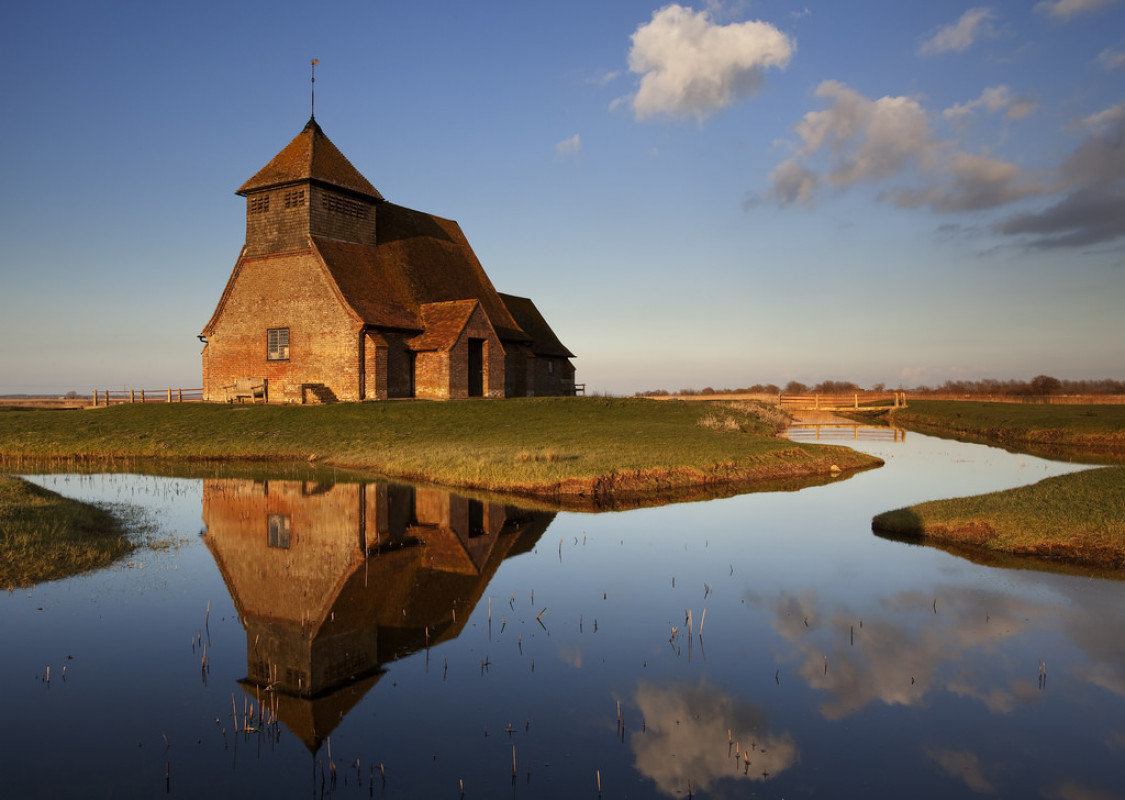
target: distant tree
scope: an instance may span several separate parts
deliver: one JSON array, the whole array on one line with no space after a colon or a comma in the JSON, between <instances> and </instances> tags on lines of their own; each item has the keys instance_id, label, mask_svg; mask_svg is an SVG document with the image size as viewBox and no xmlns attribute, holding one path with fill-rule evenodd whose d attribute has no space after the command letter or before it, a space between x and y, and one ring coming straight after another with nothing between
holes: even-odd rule
<instances>
[{"instance_id":1,"label":"distant tree","mask_svg":"<svg viewBox=\"0 0 1125 800\"><path fill-rule=\"evenodd\" d=\"M68 399L77 399L79 396L77 392L73 390L70 391L64 396Z\"/></svg>"},{"instance_id":2,"label":"distant tree","mask_svg":"<svg viewBox=\"0 0 1125 800\"><path fill-rule=\"evenodd\" d=\"M836 393L855 392L860 388L854 382L842 381L825 380L815 386L814 391L824 393Z\"/></svg>"},{"instance_id":3,"label":"distant tree","mask_svg":"<svg viewBox=\"0 0 1125 800\"><path fill-rule=\"evenodd\" d=\"M1053 377L1044 375L1039 375L1031 380L1030 385L1031 393L1037 395L1049 395L1059 393L1062 388L1062 382Z\"/></svg>"},{"instance_id":4,"label":"distant tree","mask_svg":"<svg viewBox=\"0 0 1125 800\"><path fill-rule=\"evenodd\" d=\"M871 390L877 392L882 392L886 390L885 383L881 382L872 385Z\"/></svg>"},{"instance_id":5,"label":"distant tree","mask_svg":"<svg viewBox=\"0 0 1125 800\"><path fill-rule=\"evenodd\" d=\"M784 392L790 394L799 394L807 392L809 389L807 385L796 380L792 380L786 384Z\"/></svg>"},{"instance_id":6,"label":"distant tree","mask_svg":"<svg viewBox=\"0 0 1125 800\"><path fill-rule=\"evenodd\" d=\"M708 386L701 390L700 394L705 395L712 395L716 394L716 390L712 387Z\"/></svg>"}]
</instances>

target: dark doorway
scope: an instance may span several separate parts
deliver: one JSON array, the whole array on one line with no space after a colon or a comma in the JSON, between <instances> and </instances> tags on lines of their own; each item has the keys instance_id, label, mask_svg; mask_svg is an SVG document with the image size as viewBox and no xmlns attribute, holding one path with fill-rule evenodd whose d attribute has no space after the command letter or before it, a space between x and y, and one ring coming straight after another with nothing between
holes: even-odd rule
<instances>
[{"instance_id":1,"label":"dark doorway","mask_svg":"<svg viewBox=\"0 0 1125 800\"><path fill-rule=\"evenodd\" d=\"M483 373L484 363L484 340L469 338L468 343L468 397L483 397L484 377Z\"/></svg>"}]
</instances>

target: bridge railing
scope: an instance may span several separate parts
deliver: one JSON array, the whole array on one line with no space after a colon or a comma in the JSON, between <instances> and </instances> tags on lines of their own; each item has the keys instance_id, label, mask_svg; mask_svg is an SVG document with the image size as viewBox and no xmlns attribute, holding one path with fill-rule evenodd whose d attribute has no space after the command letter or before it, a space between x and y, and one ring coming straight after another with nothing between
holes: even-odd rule
<instances>
[{"instance_id":1,"label":"bridge railing","mask_svg":"<svg viewBox=\"0 0 1125 800\"><path fill-rule=\"evenodd\" d=\"M791 394L779 393L778 402L783 410L882 410L906 407L906 393L902 391L886 392L862 392L827 394L819 393Z\"/></svg>"}]
</instances>

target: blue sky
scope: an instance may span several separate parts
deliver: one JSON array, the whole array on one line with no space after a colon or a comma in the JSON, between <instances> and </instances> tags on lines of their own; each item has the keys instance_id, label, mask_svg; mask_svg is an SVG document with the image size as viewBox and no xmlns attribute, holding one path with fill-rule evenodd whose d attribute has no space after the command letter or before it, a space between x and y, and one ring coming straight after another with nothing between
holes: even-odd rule
<instances>
[{"instance_id":1,"label":"blue sky","mask_svg":"<svg viewBox=\"0 0 1125 800\"><path fill-rule=\"evenodd\" d=\"M5 121L0 127L0 393L201 386L198 340L237 257L244 237L244 201L233 192L300 131L309 115L309 60L317 57L316 118L326 133L388 200L459 221L498 290L532 297L576 359L579 380L592 389L621 394L647 389L847 380L892 387L991 377L1125 378L1125 2L1118 0L968 3L885 1L653 3L576 0L567 3L362 1L176 2L27 2L8 9L0 39L7 64L0 77Z\"/></svg>"}]
</instances>

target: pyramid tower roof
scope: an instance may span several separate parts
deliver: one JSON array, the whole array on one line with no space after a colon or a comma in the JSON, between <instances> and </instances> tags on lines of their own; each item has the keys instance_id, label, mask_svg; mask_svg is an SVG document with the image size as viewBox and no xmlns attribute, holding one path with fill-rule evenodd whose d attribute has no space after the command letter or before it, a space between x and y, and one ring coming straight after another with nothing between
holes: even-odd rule
<instances>
[{"instance_id":1,"label":"pyramid tower roof","mask_svg":"<svg viewBox=\"0 0 1125 800\"><path fill-rule=\"evenodd\" d=\"M310 118L302 131L267 164L237 190L237 194L244 195L254 191L305 181L311 181L339 188L378 201L384 200L382 195L348 160L326 136L314 118Z\"/></svg>"}]
</instances>

